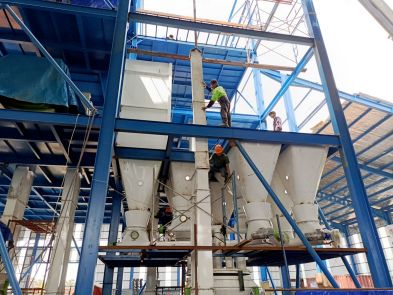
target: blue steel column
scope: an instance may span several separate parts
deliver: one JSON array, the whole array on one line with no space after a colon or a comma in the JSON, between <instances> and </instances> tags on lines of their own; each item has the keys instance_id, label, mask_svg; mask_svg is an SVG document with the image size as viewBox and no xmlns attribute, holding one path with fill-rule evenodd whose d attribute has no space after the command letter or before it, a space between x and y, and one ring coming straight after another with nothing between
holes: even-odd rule
<instances>
[{"instance_id":1,"label":"blue steel column","mask_svg":"<svg viewBox=\"0 0 393 295\"><path fill-rule=\"evenodd\" d=\"M289 274L289 269L285 266L281 266L280 269L282 285L283 288L289 289L291 288L291 284ZM285 292L284 290L283 294L290 294L290 292Z\"/></svg>"},{"instance_id":2,"label":"blue steel column","mask_svg":"<svg viewBox=\"0 0 393 295\"><path fill-rule=\"evenodd\" d=\"M393 286L389 271L373 217L358 165L357 160L342 107L332 71L312 0L302 0L305 17L309 30L314 38L315 46L314 50L319 72L323 86L330 114L331 120L335 133L339 134L341 143L340 153L353 205L358 222L359 228L363 243L368 250L367 255L368 262L371 274L374 282L374 286L380 288Z\"/></svg>"},{"instance_id":3,"label":"blue steel column","mask_svg":"<svg viewBox=\"0 0 393 295\"><path fill-rule=\"evenodd\" d=\"M79 265L75 293L79 295L90 295L92 294L99 242L100 230L103 221L109 174L112 156L115 133L114 134L115 119L118 111L123 73L128 16L129 9L131 0L121 0L119 3L114 33L108 77L102 121L100 132L94 172L84 233L81 257Z\"/></svg>"},{"instance_id":4,"label":"blue steel column","mask_svg":"<svg viewBox=\"0 0 393 295\"><path fill-rule=\"evenodd\" d=\"M259 69L255 68L252 69L252 70L254 86L256 102L257 110L258 115L261 116L265 109L264 98L263 94L262 85L261 73ZM252 59L255 63L259 63L257 52L253 49L252 55ZM265 119L260 121L260 128L263 130L267 130L266 121Z\"/></svg>"},{"instance_id":5,"label":"blue steel column","mask_svg":"<svg viewBox=\"0 0 393 295\"><path fill-rule=\"evenodd\" d=\"M120 219L121 203L121 196L117 193L111 193L112 197L112 204L111 221L109 231L108 241L108 245L114 245L117 241L118 236ZM106 264L105 266L103 282L103 295L108 295L112 294L112 290L114 271L114 267L108 267Z\"/></svg>"}]
</instances>

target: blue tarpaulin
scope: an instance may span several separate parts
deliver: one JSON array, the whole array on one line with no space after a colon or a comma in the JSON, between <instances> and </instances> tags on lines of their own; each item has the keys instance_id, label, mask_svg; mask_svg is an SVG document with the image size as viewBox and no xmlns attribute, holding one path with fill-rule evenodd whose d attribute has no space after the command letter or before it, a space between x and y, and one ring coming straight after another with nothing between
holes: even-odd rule
<instances>
[{"instance_id":1,"label":"blue tarpaulin","mask_svg":"<svg viewBox=\"0 0 393 295\"><path fill-rule=\"evenodd\" d=\"M83 108L79 100L75 95L74 91L67 84L64 79L46 58L24 55L7 55L0 58L0 95L3 103L8 98L21 102L40 105L46 105L54 107L61 107L67 110L73 109L74 111L83 112ZM69 70L62 60L56 60L62 69L69 75Z\"/></svg>"}]
</instances>

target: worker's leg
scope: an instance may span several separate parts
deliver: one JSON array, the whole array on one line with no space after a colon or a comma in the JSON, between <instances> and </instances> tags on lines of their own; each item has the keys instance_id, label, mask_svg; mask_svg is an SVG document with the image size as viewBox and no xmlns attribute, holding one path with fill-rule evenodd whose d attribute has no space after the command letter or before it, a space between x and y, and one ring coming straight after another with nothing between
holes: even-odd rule
<instances>
[{"instance_id":1,"label":"worker's leg","mask_svg":"<svg viewBox=\"0 0 393 295\"><path fill-rule=\"evenodd\" d=\"M228 117L227 104L223 103L222 105L221 103L221 108L220 115L221 113L222 122L224 126L229 127L228 121Z\"/></svg>"},{"instance_id":2,"label":"worker's leg","mask_svg":"<svg viewBox=\"0 0 393 295\"><path fill-rule=\"evenodd\" d=\"M215 178L215 173L220 171L215 167L211 165L210 168L208 175L209 176L209 180L212 181L217 181L216 176Z\"/></svg>"}]
</instances>

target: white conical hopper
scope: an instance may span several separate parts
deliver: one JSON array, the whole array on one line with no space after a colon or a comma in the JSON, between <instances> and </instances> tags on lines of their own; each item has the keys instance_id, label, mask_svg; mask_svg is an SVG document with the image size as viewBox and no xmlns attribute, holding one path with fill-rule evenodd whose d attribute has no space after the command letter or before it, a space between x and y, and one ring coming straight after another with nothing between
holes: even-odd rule
<instances>
[{"instance_id":1,"label":"white conical hopper","mask_svg":"<svg viewBox=\"0 0 393 295\"><path fill-rule=\"evenodd\" d=\"M168 185L166 188L166 192L170 205L173 209L173 220L171 224L168 228L168 231L172 231L175 235L177 240L190 240L191 224L190 220L192 209L190 210L192 206L192 196L195 184L194 177L195 165L194 163L176 162L171 162L169 173L169 180Z\"/></svg>"},{"instance_id":2,"label":"white conical hopper","mask_svg":"<svg viewBox=\"0 0 393 295\"><path fill-rule=\"evenodd\" d=\"M149 245L149 238L147 232L147 227L153 208L153 195L156 190L157 186L156 180L158 175L161 163L160 161L135 160L123 159L119 159L120 168L123 184L126 194L127 202L129 210L125 214L127 228L124 233L121 245Z\"/></svg>"},{"instance_id":3,"label":"white conical hopper","mask_svg":"<svg viewBox=\"0 0 393 295\"><path fill-rule=\"evenodd\" d=\"M321 228L318 218L318 205L314 203L315 198L323 170L327 155L327 147L296 146L289 146L280 155L277 165L276 170L289 195L293 202L293 214L296 221L303 233L313 233Z\"/></svg>"},{"instance_id":4,"label":"white conical hopper","mask_svg":"<svg viewBox=\"0 0 393 295\"><path fill-rule=\"evenodd\" d=\"M251 238L251 235L261 229L272 229L272 214L270 202L267 202L267 192L258 178L240 152L236 146L229 151L228 156L230 160L230 164L231 170L235 170L238 178L237 193L240 197L241 195L246 202L244 209L246 214L247 224L247 238ZM247 143L242 143L243 147L261 172L266 180L270 183L272 179L273 174L280 151L281 145L277 144Z\"/></svg>"}]
</instances>

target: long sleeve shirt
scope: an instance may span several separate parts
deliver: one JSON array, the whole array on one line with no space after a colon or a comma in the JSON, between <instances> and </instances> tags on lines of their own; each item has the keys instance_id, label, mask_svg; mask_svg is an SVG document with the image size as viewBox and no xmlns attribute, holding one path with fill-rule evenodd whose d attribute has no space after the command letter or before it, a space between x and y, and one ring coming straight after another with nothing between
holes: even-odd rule
<instances>
[{"instance_id":1,"label":"long sleeve shirt","mask_svg":"<svg viewBox=\"0 0 393 295\"><path fill-rule=\"evenodd\" d=\"M229 101L225 90L222 86L217 86L216 88L212 89L211 87L207 86L206 85L206 89L210 92L211 92L211 96L209 104L208 103L207 108L210 108L217 100L220 104L223 102Z\"/></svg>"}]
</instances>

